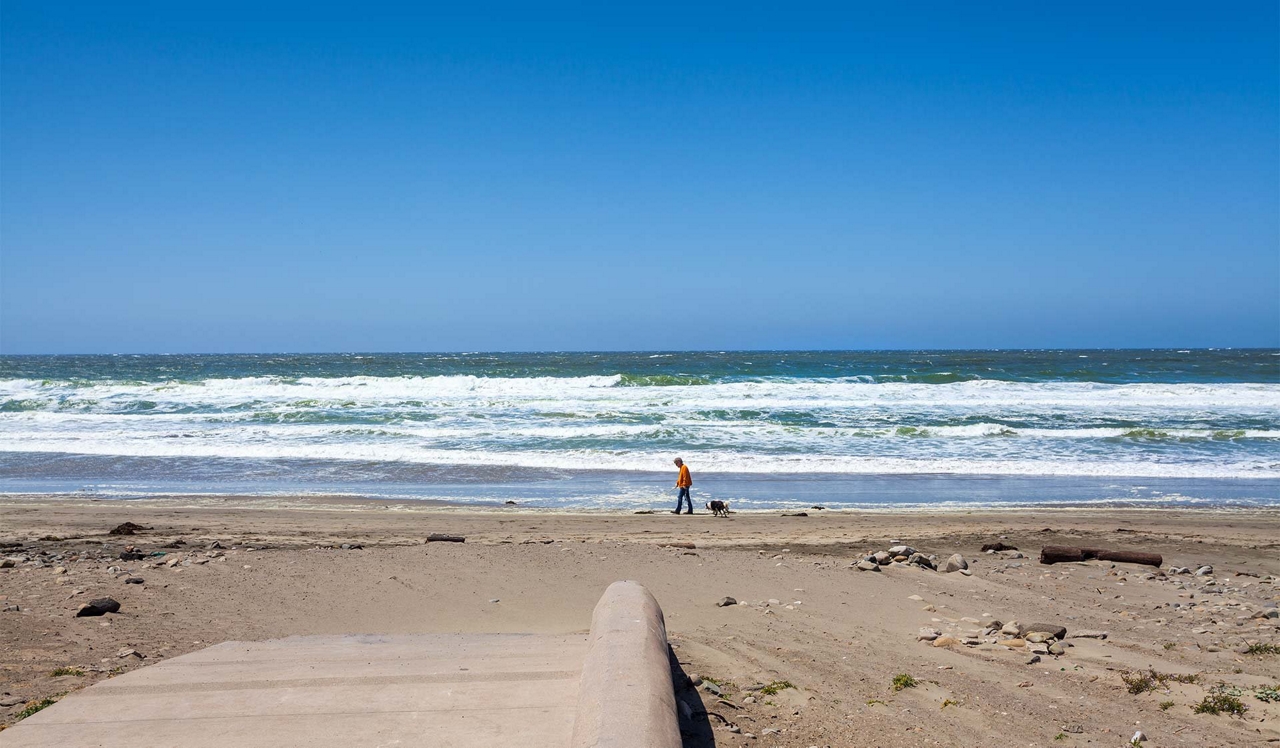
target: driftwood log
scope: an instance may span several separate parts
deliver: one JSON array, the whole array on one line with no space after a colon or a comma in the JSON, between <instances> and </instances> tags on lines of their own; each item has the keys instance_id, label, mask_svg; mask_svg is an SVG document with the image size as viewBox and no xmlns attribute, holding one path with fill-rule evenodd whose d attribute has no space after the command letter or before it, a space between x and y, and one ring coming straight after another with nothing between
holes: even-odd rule
<instances>
[{"instance_id":1,"label":"driftwood log","mask_svg":"<svg viewBox=\"0 0 1280 748\"><path fill-rule=\"evenodd\" d=\"M1040 564L1052 564L1066 562L1077 562L1094 559L1105 561L1140 564L1160 567L1164 561L1160 554L1144 552L1062 546L1044 546L1040 555Z\"/></svg>"},{"instance_id":2,"label":"driftwood log","mask_svg":"<svg viewBox=\"0 0 1280 748\"><path fill-rule=\"evenodd\" d=\"M427 538L427 542L444 542L465 543L465 537L463 536L452 535L437 533L432 533Z\"/></svg>"}]
</instances>

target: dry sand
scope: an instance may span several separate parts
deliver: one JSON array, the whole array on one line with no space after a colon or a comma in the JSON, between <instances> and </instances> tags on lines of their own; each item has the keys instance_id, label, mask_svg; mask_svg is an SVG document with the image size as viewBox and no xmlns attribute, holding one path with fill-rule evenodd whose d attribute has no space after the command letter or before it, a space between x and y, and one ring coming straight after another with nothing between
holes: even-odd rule
<instances>
[{"instance_id":1,"label":"dry sand","mask_svg":"<svg viewBox=\"0 0 1280 748\"><path fill-rule=\"evenodd\" d=\"M1280 743L1280 704L1260 701L1250 689L1280 681L1280 655L1243 653L1245 642L1280 645L1280 620L1264 617L1280 598L1280 512L1057 511L924 514L809 511L807 517L572 514L522 510L479 511L362 501L161 500L101 502L48 498L0 500L0 541L21 544L0 553L18 559L0 575L0 612L0 704L0 722L11 723L26 702L89 685L99 679L225 640L352 632L584 632L597 597L612 580L635 579L646 585L662 604L682 670L722 683L723 700L704 686L699 694L717 746L1119 746L1140 729L1154 746L1262 745ZM1147 576L1152 568L1099 562L1041 566L1035 557L1045 544L1094 545L1163 553L1165 567L1214 565L1213 576ZM1029 664L1031 652L994 643L1008 637L976 633L988 619L1058 624L1068 628L1066 653ZM859 573L849 563L892 542L900 541L942 558L959 551L971 563L972 576L896 565ZM1245 717L1193 713L1210 688L1222 681L1240 688ZM1152 692L1131 695L1120 674L1147 670L1196 676L1196 683L1163 682ZM980 644L936 647L916 639L922 626L947 634L977 634ZM122 603L119 615L74 618L81 602L108 595ZM180 538L186 545L142 561L113 561L128 543L150 552ZM108 536L106 531L127 519L152 529L132 537ZM1023 553L982 554L981 545L1001 539ZM465 535L466 544L423 542L431 532ZM894 692L890 681L901 672L915 677L917 686ZM1106 640L1070 638L1081 630L1107 630ZM749 690L750 685L792 683L772 694ZM128 585L113 565L146 580ZM76 668L85 675L50 676L59 667ZM725 595L750 604L716 607ZM694 729L689 745L712 744Z\"/></svg>"}]
</instances>

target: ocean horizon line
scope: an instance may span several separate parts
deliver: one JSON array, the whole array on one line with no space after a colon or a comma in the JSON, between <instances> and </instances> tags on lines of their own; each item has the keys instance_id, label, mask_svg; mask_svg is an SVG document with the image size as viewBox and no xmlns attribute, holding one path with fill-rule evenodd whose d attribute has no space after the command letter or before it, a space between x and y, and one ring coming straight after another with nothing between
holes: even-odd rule
<instances>
[{"instance_id":1,"label":"ocean horizon line","mask_svg":"<svg viewBox=\"0 0 1280 748\"><path fill-rule=\"evenodd\" d=\"M195 351L27 352L0 352L0 358L15 357L102 357L135 356L264 356L278 355L299 356L404 355L444 355L467 356L500 355L594 355L623 354L682 354L821 353L833 354L846 353L1014 353L1097 351L1115 352L1128 351L1168 352L1265 351L1280 352L1280 343L1275 345L1213 346L1085 346L917 347L721 348L717 347L703 348L533 349L381 350L315 350Z\"/></svg>"}]
</instances>

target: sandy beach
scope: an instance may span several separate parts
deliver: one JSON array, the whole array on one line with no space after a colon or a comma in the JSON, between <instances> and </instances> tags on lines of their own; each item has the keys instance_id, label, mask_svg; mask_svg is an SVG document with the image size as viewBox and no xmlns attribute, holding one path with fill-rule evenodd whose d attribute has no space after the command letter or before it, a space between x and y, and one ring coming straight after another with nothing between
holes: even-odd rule
<instances>
[{"instance_id":1,"label":"sandy beach","mask_svg":"<svg viewBox=\"0 0 1280 748\"><path fill-rule=\"evenodd\" d=\"M1085 510L940 513L879 513L808 510L805 516L739 513L730 517L538 512L517 507L492 511L355 500L171 499L113 502L48 497L0 500L3 552L14 564L0 571L1 720L9 724L27 704L217 642L346 632L581 632L601 591L615 579L638 579L659 598L682 670L698 676L714 738L690 733L688 745L837 746L918 745L1121 745L1140 730L1157 746L1262 745L1280 740L1280 705L1257 698L1280 679L1280 660L1271 645L1280 644L1280 621L1273 617L1280 597L1280 512ZM1163 554L1162 568L1094 561L1041 566L1038 551L1047 544L1095 546ZM970 575L892 564L861 572L850 564L898 543L939 558L962 553ZM1065 626L1066 638L1053 649L987 628L993 622ZM1242 717L1193 711L1222 682L1247 709ZM76 618L80 604L107 595L121 603L119 614ZM1160 677L1136 695L1123 678L1154 670ZM107 534L126 520L149 528L130 537ZM130 544L152 557L122 562L118 555ZM1212 564L1212 574L1171 574L1171 566L1195 569ZM980 546L996 541L1019 550L983 554ZM432 533L463 536L466 543L426 541ZM891 682L903 673L916 684L896 691Z\"/></svg>"}]
</instances>

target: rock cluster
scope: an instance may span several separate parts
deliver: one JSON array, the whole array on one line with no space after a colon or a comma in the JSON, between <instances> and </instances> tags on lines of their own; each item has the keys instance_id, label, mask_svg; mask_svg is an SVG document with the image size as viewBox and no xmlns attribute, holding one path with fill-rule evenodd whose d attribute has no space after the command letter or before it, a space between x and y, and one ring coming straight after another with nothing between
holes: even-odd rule
<instances>
[{"instance_id":1,"label":"rock cluster","mask_svg":"<svg viewBox=\"0 0 1280 748\"><path fill-rule=\"evenodd\" d=\"M915 566L946 573L957 572L970 575L969 564L961 554L953 554L942 562L937 555L926 554L908 545L899 544L880 551L870 553L851 563L849 567L864 571L878 572L882 566Z\"/></svg>"},{"instance_id":2,"label":"rock cluster","mask_svg":"<svg viewBox=\"0 0 1280 748\"><path fill-rule=\"evenodd\" d=\"M1034 664L1041 661L1041 656L1063 656L1071 645L1062 641L1067 632L1066 628L1057 624L1045 623L1021 624L1015 621L1003 622L989 617L984 621L977 618L965 617L945 625L952 630L949 634L938 627L926 626L919 629L916 640L941 648L960 645L968 647L983 646L1022 651L1032 655L1026 664ZM975 624L978 628L954 630L960 628L960 623ZM908 598L918 602L925 601L919 595L913 595ZM934 606L926 605L925 610L933 610Z\"/></svg>"}]
</instances>

